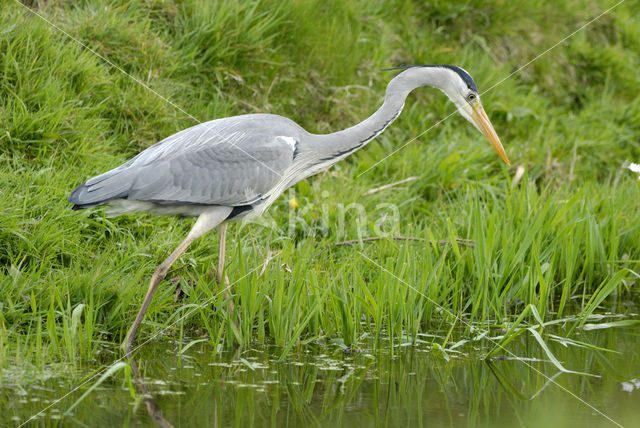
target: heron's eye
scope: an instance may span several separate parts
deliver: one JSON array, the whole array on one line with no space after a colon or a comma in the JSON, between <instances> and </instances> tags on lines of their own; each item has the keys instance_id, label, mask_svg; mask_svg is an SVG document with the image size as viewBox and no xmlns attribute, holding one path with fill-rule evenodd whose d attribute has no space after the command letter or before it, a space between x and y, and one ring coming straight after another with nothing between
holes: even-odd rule
<instances>
[{"instance_id":1,"label":"heron's eye","mask_svg":"<svg viewBox=\"0 0 640 428\"><path fill-rule=\"evenodd\" d=\"M472 93L471 93L467 96L467 100L470 102L474 101L476 99L476 95Z\"/></svg>"}]
</instances>

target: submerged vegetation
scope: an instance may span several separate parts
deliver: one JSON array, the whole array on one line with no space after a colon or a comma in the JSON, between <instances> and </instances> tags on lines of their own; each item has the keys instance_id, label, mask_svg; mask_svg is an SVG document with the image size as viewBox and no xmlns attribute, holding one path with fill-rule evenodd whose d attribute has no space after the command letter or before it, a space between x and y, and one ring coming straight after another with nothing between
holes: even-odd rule
<instances>
[{"instance_id":1,"label":"submerged vegetation","mask_svg":"<svg viewBox=\"0 0 640 428\"><path fill-rule=\"evenodd\" d=\"M422 134L455 109L442 94L428 88L414 91L398 121L371 144L327 172L299 184L276 203L262 222L230 227L227 248L227 270L237 311L238 328L229 317L212 273L217 256L213 234L200 239L181 257L160 287L138 336L140 344L166 334L185 347L207 341L215 351L264 341L276 345L282 358L302 344L335 341L351 351L366 337L375 348L415 342L428 331L449 331L435 343L443 352L459 339L475 337L478 330L508 329L517 318L547 341L542 323L558 319L570 329L579 328L594 313L637 314L640 261L639 182L625 167L640 158L640 74L640 5L628 1L525 67L517 69L616 2L562 0L552 9L542 3L493 0L467 3L395 1L164 1L96 0L24 3L123 70L114 67L11 0L0 6L0 309L0 370L16 363L41 367L49 363L92 361L121 342L141 302L152 271L186 234L193 220L136 215L108 219L100 209L73 213L66 201L69 190L89 177L112 168L164 137L201 121L236 114L268 112L292 118L311 132L322 133L350 126L376 110L393 73L376 70L411 63L457 64L470 71L478 84L487 110L513 164L505 167L478 132L456 115ZM420 240L361 241L379 235L412 237ZM418 178L389 190L367 191L413 176ZM353 245L332 245L344 240L357 240Z\"/></svg>"}]
</instances>

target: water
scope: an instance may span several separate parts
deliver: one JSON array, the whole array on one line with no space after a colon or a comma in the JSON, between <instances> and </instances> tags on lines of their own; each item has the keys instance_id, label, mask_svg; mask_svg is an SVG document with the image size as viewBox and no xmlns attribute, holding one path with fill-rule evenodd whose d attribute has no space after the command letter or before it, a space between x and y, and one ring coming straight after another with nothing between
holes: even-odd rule
<instances>
[{"instance_id":1,"label":"water","mask_svg":"<svg viewBox=\"0 0 640 428\"><path fill-rule=\"evenodd\" d=\"M145 347L138 358L153 400L167 421L176 426L229 426L318 427L418 426L539 427L556 426L604 427L617 426L608 417L625 427L640 427L640 327L628 327L580 331L571 338L615 351L608 352L560 344L547 339L550 349L565 368L594 374L599 377L560 373L531 334L522 334L507 347L522 359L504 358L505 354L488 362L478 357L492 345L486 340L466 343L444 352L432 343L442 343L442 336L423 336L421 344L388 346L374 352L365 338L357 350L349 350L337 342L303 347L279 361L281 348L257 345L246 351L215 353L208 343L198 343L179 356L179 346L174 343L156 343ZM139 393L134 399L121 371L91 392L67 417L62 415L86 389L70 395L29 422L28 426L155 426ZM0 426L18 425L65 394L101 365L95 362L79 369L53 365L38 371L4 369L0 388ZM105 351L102 363L112 361L117 355Z\"/></svg>"}]
</instances>

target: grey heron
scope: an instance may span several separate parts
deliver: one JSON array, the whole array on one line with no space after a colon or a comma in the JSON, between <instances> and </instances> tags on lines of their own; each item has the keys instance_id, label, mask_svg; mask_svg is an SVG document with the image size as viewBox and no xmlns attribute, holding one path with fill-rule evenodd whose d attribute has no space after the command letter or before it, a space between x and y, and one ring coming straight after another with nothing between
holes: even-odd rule
<instances>
[{"instance_id":1,"label":"grey heron","mask_svg":"<svg viewBox=\"0 0 640 428\"><path fill-rule=\"evenodd\" d=\"M310 176L326 169L361 148L385 130L400 114L409 93L418 87L429 86L439 89L455 104L459 113L470 122L484 135L501 158L509 165L506 153L481 103L478 89L472 77L460 67L449 65L418 65L394 68L404 70L389 82L382 106L366 120L347 129L323 135L309 133L290 119L272 114L250 114L218 119L196 125L168 137L143 151L119 167L90 179L73 190L68 199L74 210L106 205L112 214L144 211L164 215L196 216L197 220L184 240L154 271L144 300L123 344L126 356L130 358L133 340L156 290L171 266L193 241L217 226L219 230L219 256L216 280L222 288L227 224L247 217L260 215L289 187Z\"/></svg>"}]
</instances>

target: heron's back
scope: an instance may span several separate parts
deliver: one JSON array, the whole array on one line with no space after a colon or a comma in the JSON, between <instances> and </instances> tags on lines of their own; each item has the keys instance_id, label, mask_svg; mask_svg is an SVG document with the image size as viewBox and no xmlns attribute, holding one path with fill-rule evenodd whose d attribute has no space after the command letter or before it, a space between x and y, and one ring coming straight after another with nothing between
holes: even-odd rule
<instances>
[{"instance_id":1,"label":"heron's back","mask_svg":"<svg viewBox=\"0 0 640 428\"><path fill-rule=\"evenodd\" d=\"M197 125L179 132L150 147L119 167L90 179L72 191L69 198L75 210L100 205L121 205L129 201L128 211L153 209L170 213L197 214L198 208L214 205L237 207L249 207L268 197L270 192L281 182L294 161L298 143L308 134L293 121L277 115L252 114L219 119Z\"/></svg>"}]
</instances>

